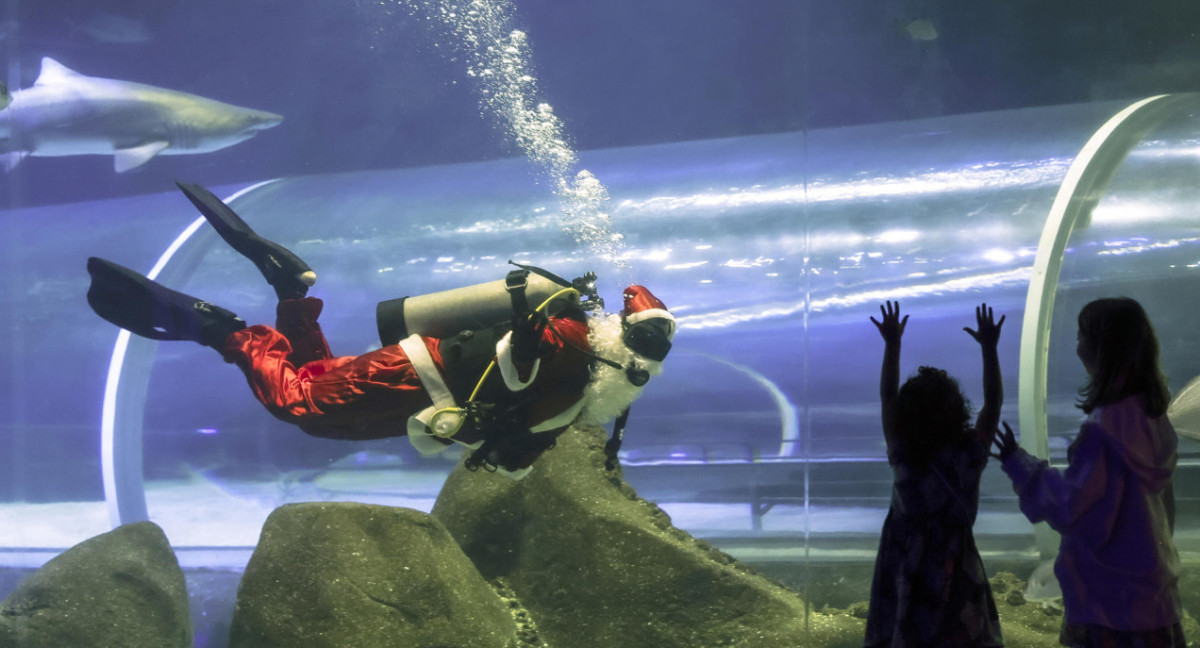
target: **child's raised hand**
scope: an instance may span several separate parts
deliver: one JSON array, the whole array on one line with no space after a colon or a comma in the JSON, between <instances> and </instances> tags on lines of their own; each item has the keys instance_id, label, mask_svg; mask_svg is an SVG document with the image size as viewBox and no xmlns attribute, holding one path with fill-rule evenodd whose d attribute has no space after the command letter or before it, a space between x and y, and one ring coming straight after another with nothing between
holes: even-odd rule
<instances>
[{"instance_id":1,"label":"child's raised hand","mask_svg":"<svg viewBox=\"0 0 1200 648\"><path fill-rule=\"evenodd\" d=\"M998 322L994 321L993 309L983 303L975 309L977 324L977 330L973 330L968 327L964 327L964 331L971 335L979 344L984 345L996 346L1000 336L1001 328L1007 316L1002 315Z\"/></svg>"},{"instance_id":2,"label":"child's raised hand","mask_svg":"<svg viewBox=\"0 0 1200 648\"><path fill-rule=\"evenodd\" d=\"M907 314L901 320L898 302L886 301L880 308L882 316L882 322L870 317L873 323L887 344L899 343L904 332L908 318Z\"/></svg>"},{"instance_id":3,"label":"child's raised hand","mask_svg":"<svg viewBox=\"0 0 1200 648\"><path fill-rule=\"evenodd\" d=\"M1003 461L1007 460L1019 447L1013 431L1006 422L1002 422L1004 430L1003 432L998 429L993 432L993 442L996 452L989 453L990 455Z\"/></svg>"}]
</instances>

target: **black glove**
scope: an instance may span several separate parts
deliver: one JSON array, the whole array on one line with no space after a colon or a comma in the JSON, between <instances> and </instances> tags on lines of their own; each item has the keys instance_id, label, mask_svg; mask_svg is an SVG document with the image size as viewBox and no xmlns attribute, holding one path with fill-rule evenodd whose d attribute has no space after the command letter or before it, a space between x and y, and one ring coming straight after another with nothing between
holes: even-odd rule
<instances>
[{"instance_id":1,"label":"black glove","mask_svg":"<svg viewBox=\"0 0 1200 648\"><path fill-rule=\"evenodd\" d=\"M529 316L514 316L511 341L512 347L512 359L519 364L532 364L540 355L540 344L547 320L542 316L536 313Z\"/></svg>"}]
</instances>

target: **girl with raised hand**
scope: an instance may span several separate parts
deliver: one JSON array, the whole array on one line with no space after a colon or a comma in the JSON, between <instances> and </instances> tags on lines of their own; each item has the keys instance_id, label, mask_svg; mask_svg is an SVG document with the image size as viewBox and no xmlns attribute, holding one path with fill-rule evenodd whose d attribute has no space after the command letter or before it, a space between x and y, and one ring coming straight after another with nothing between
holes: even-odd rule
<instances>
[{"instance_id":1,"label":"girl with raised hand","mask_svg":"<svg viewBox=\"0 0 1200 648\"><path fill-rule=\"evenodd\" d=\"M1157 337L1140 303L1127 297L1091 301L1079 312L1077 353L1088 374L1078 406L1088 415L1069 450L1066 470L1055 469L1019 448L1009 425L995 432L996 454L1014 485L1022 512L1033 522L1045 521L1062 536L1054 570L1063 592L1065 616L1059 643L1074 647L1153 648L1186 646L1181 626L1181 604L1178 588L1179 558L1173 542L1174 502L1172 476L1177 460L1177 436L1166 416L1169 394L1159 366Z\"/></svg>"},{"instance_id":2,"label":"girl with raised hand","mask_svg":"<svg viewBox=\"0 0 1200 648\"><path fill-rule=\"evenodd\" d=\"M955 380L941 369L922 367L900 387L899 380L900 343L909 316L901 318L898 303L889 302L881 309L882 321L871 318L885 342L880 388L883 429L894 477L892 502L882 531L872 587L864 646L871 648L999 647L1003 645L997 610L972 531L977 511L980 477L986 465L991 434L997 424L1003 396L997 348L1003 317L997 323L986 303L976 308L977 329L964 328L980 345L983 362L984 405L972 427L968 404Z\"/></svg>"}]
</instances>

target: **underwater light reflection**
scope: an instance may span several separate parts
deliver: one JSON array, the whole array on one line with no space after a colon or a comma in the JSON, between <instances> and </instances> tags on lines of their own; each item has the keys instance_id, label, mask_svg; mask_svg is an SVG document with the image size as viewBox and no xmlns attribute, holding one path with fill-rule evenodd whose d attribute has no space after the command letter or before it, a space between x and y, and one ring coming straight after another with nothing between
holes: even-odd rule
<instances>
[{"instance_id":1,"label":"underwater light reflection","mask_svg":"<svg viewBox=\"0 0 1200 648\"><path fill-rule=\"evenodd\" d=\"M1137 149L1128 154L1130 158L1172 159L1181 158L1189 158L1200 159L1200 140L1194 139L1184 139L1176 141L1156 140L1144 140Z\"/></svg>"},{"instance_id":2,"label":"underwater light reflection","mask_svg":"<svg viewBox=\"0 0 1200 648\"><path fill-rule=\"evenodd\" d=\"M697 177L698 160L762 156L790 149L791 138L747 140L743 151L703 142L644 150L599 152L592 167L612 184L613 197L623 197L618 230L629 244L621 250L647 285L663 286L681 329L699 333L680 337L680 353L703 349L734 360L767 382L744 380L734 404L754 412L744 442L764 458L777 449L779 456L818 461L847 456L856 461L880 461L876 437L856 437L867 419L857 401L823 410L813 405L855 394L871 400L876 391L845 371L860 359L853 319L871 334L865 318L883 301L897 298L932 323L969 313L981 295L1015 320L1031 276L1030 258L1063 164L1061 157L1045 156L1042 163L964 164L959 172L944 171L956 161L929 164L898 155L897 164L873 175L886 185L877 191L859 191L866 176L850 169L839 183L797 185L803 171L786 160L765 166L765 178ZM369 311L376 296L435 289L494 279L509 258L559 271L595 267L598 255L567 238L549 200L535 193L524 199L513 190L527 172L522 165L498 162L482 175L477 167L395 172L297 179L244 203L246 213L267 222L285 222L305 240L327 240L316 253L325 273L323 293L338 296L340 309L329 312L328 329L341 347L362 342L361 311ZM670 373L638 409L650 422L676 414L705 375ZM1156 249L1186 241L1178 232L1149 233L1149 242L1094 228L1093 232L1153 262ZM213 257L181 288L220 298L228 287L223 266ZM368 207L331 226L318 217L297 220L294 202L304 198L311 214L338 213L340 196L372 195ZM728 430L719 420L688 429L688 438L715 445ZM914 345L941 342L932 326L912 333ZM806 363L821 368L820 381L805 382L798 369ZM805 407L805 437L789 425L798 407ZM791 414L775 418L764 392ZM676 430L664 425L661 445L674 445ZM1146 187L1140 182L1119 198L1146 196ZM1082 265L1078 275L1094 283L1096 265ZM373 283L361 283L361 267L368 263ZM1010 184L1004 191L988 191L993 181ZM877 145L874 137L851 142L863 147ZM748 374L726 365L721 375ZM403 219L396 219L396 204L406 205ZM970 147L953 149L960 161ZM1101 245L1083 250L1094 257ZM805 336L820 343L803 347ZM1024 150L1017 159L1036 159Z\"/></svg>"},{"instance_id":3,"label":"underwater light reflection","mask_svg":"<svg viewBox=\"0 0 1200 648\"><path fill-rule=\"evenodd\" d=\"M933 171L908 177L897 177L885 175L862 178L847 182L831 182L818 179L807 185L789 185L778 187L731 188L727 193L702 192L689 195L659 196L643 199L626 199L618 202L613 212L638 211L657 213L711 209L742 209L747 207L768 205L779 206L872 199L912 197L946 193L967 192L1056 184L1069 165L1071 160L1052 158L1046 160L1014 162L1001 166L983 165L944 171Z\"/></svg>"},{"instance_id":4,"label":"underwater light reflection","mask_svg":"<svg viewBox=\"0 0 1200 648\"><path fill-rule=\"evenodd\" d=\"M1175 204L1147 199L1127 199L1120 201L1114 201L1098 205L1091 213L1091 226L1119 226L1133 224L1155 224L1177 220L1190 221L1195 218L1190 205L1185 208Z\"/></svg>"},{"instance_id":5,"label":"underwater light reflection","mask_svg":"<svg viewBox=\"0 0 1200 648\"><path fill-rule=\"evenodd\" d=\"M1176 248L1180 247L1186 244L1192 244L1200 242L1200 238L1187 238L1189 239L1176 240L1158 241L1151 243L1126 243L1116 244L1111 248L1097 252L1097 256L1119 256L1142 253L1157 250ZM1110 245L1106 241L1105 246Z\"/></svg>"},{"instance_id":6,"label":"underwater light reflection","mask_svg":"<svg viewBox=\"0 0 1200 648\"><path fill-rule=\"evenodd\" d=\"M882 232L874 236L873 240L879 243L890 244L909 243L917 240L921 235L919 231L908 229L896 229Z\"/></svg>"},{"instance_id":7,"label":"underwater light reflection","mask_svg":"<svg viewBox=\"0 0 1200 648\"><path fill-rule=\"evenodd\" d=\"M820 312L874 305L887 300L901 300L944 296L951 293L968 293L985 290L1019 288L1028 283L1031 276L1031 267L1022 267L998 272L985 273L916 285L891 285L812 300L810 312ZM758 304L754 306L738 307L689 316L685 315L677 318L679 329L701 330L726 328L747 323L758 323L775 318L785 318L794 316L804 311L805 303L802 298L794 302Z\"/></svg>"}]
</instances>

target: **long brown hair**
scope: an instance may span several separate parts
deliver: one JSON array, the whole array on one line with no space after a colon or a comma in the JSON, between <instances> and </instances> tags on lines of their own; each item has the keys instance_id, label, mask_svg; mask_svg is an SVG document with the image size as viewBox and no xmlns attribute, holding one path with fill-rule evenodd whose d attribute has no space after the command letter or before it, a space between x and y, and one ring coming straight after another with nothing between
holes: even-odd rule
<instances>
[{"instance_id":1,"label":"long brown hair","mask_svg":"<svg viewBox=\"0 0 1200 648\"><path fill-rule=\"evenodd\" d=\"M1159 346L1155 332L1142 306L1135 300L1126 297L1095 299L1086 305L1078 314L1078 326L1081 342L1094 360L1089 379L1079 391L1078 407L1089 414L1098 406L1111 404L1133 395L1141 395L1147 416L1156 417L1165 414L1169 400L1169 394L1164 377L1159 367Z\"/></svg>"}]
</instances>

